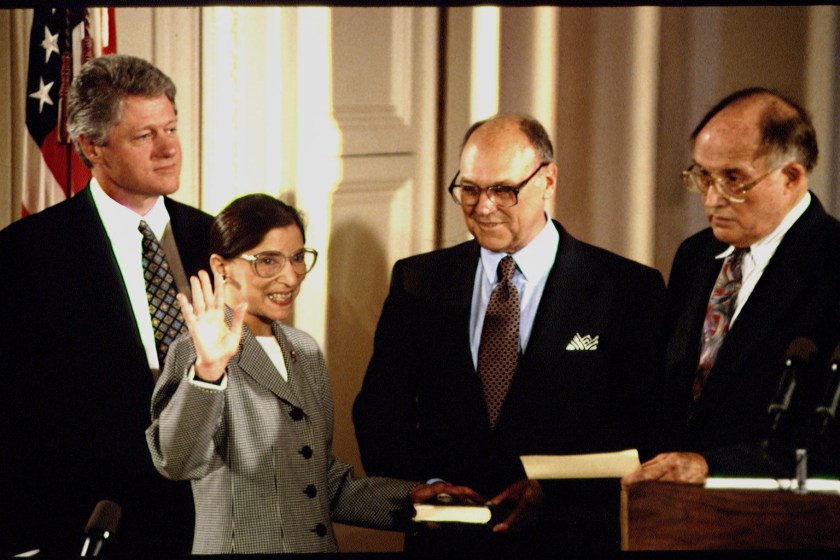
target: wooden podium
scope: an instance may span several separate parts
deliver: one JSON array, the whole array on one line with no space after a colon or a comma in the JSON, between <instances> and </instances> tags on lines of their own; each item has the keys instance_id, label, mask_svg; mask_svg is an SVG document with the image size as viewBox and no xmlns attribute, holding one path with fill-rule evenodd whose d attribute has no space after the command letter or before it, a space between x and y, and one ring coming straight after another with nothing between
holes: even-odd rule
<instances>
[{"instance_id":1,"label":"wooden podium","mask_svg":"<svg viewBox=\"0 0 840 560\"><path fill-rule=\"evenodd\" d=\"M662 482L647 482L634 485L621 495L621 550L723 550L746 549L807 549L840 548L840 495L815 493L801 494L789 491L705 489L702 485L681 484Z\"/></svg>"}]
</instances>

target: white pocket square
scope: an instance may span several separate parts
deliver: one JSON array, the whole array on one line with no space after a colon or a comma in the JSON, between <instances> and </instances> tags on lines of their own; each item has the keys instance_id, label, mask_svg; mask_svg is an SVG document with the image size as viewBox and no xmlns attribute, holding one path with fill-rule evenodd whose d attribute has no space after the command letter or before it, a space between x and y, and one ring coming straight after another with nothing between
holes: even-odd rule
<instances>
[{"instance_id":1,"label":"white pocket square","mask_svg":"<svg viewBox=\"0 0 840 560\"><path fill-rule=\"evenodd\" d=\"M594 336L589 335L581 336L580 333L576 333L572 340L566 345L566 350L571 351L576 351L580 350L585 351L592 351L597 350L599 340L599 336Z\"/></svg>"}]
</instances>

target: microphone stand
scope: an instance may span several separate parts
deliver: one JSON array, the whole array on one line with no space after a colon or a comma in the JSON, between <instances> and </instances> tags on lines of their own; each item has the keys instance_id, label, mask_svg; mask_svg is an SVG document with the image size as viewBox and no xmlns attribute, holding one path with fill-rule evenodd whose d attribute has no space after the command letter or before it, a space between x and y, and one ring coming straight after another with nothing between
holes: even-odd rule
<instances>
[{"instance_id":1,"label":"microphone stand","mask_svg":"<svg viewBox=\"0 0 840 560\"><path fill-rule=\"evenodd\" d=\"M796 491L800 494L806 494L808 491L807 485L808 473L808 468L807 461L808 457L807 453L807 449L802 448L798 448L795 453L796 465L795 469L796 485Z\"/></svg>"},{"instance_id":2,"label":"microphone stand","mask_svg":"<svg viewBox=\"0 0 840 560\"><path fill-rule=\"evenodd\" d=\"M769 455L772 439L783 451L783 455L790 457L789 452L793 450L793 472L795 477L790 486L801 494L807 493L808 467L808 428L797 425L796 417L801 415L802 405L802 388L797 392L797 386L803 373L808 370L812 358L816 352L816 345L812 340L802 337L794 339L787 350L779 384L775 395L768 408L770 419L770 437L764 441L764 449ZM786 445L780 427L786 423L790 438Z\"/></svg>"}]
</instances>

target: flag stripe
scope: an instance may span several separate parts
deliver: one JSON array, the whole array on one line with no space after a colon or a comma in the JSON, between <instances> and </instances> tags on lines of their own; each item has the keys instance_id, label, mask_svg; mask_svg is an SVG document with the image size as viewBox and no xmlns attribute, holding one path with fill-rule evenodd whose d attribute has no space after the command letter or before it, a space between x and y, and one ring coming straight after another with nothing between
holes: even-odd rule
<instances>
[{"instance_id":1,"label":"flag stripe","mask_svg":"<svg viewBox=\"0 0 840 560\"><path fill-rule=\"evenodd\" d=\"M24 148L25 154L24 158L25 164L23 171L23 180L25 185L38 185L39 188L25 189L22 194L22 217L31 214L27 209L42 209L62 201L66 198L62 187L57 181L47 166L45 166L39 148L33 139L29 136Z\"/></svg>"}]
</instances>

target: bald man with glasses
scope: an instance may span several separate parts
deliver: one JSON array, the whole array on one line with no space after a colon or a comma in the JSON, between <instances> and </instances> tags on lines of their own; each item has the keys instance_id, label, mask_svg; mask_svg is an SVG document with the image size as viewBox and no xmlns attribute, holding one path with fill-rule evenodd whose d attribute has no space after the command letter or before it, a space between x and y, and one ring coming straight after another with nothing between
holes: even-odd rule
<instances>
[{"instance_id":1,"label":"bald man with glasses","mask_svg":"<svg viewBox=\"0 0 840 560\"><path fill-rule=\"evenodd\" d=\"M646 447L652 420L661 343L659 316L664 304L664 282L657 271L577 240L546 214L546 201L554 195L558 177L551 142L541 123L523 115L502 115L474 124L465 134L459 170L448 189L474 239L456 246L402 260L394 265L390 291L383 308L366 377L354 407L354 422L366 473L424 480L434 478L471 486L496 505L508 504L509 511L484 531L422 531L407 541L407 550L433 558L437 553L510 558L561 550L595 551L618 550L618 480L596 485L527 480L519 456L534 454L574 454Z\"/></svg>"},{"instance_id":2,"label":"bald man with glasses","mask_svg":"<svg viewBox=\"0 0 840 560\"><path fill-rule=\"evenodd\" d=\"M660 454L621 481L626 488L644 479L702 483L709 475L793 477L796 447L810 446L815 453L810 462L815 471L831 469L832 453L813 429L815 410L829 374L828 356L840 339L840 222L828 215L807 184L818 157L816 134L808 114L799 104L775 91L763 88L750 88L730 94L709 111L691 134L693 162L682 174L687 187L700 194L710 227L684 241L677 252L668 284L669 343L666 354L668 425L673 431L669 452ZM799 377L795 403L777 432L768 411L779 386L786 354L797 353L797 345L808 353L816 351ZM802 347L800 336L812 341Z\"/></svg>"}]
</instances>

